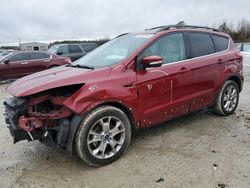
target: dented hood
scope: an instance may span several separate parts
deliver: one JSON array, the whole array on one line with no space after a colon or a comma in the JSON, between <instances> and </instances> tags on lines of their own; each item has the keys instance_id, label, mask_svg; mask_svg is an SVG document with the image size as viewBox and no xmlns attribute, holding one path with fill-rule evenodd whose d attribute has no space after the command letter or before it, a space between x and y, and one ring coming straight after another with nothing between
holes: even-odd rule
<instances>
[{"instance_id":1,"label":"dented hood","mask_svg":"<svg viewBox=\"0 0 250 188\"><path fill-rule=\"evenodd\" d=\"M79 68L69 67L65 66L61 66L56 68L50 69L30 75L17 80L14 82L7 88L7 92L12 95L17 97L21 97L30 95L41 92L41 91L45 91L49 89L65 86L75 84L79 84L84 83L88 81L94 80L99 76L103 77L108 75L110 68L100 69L95 70Z\"/></svg>"}]
</instances>

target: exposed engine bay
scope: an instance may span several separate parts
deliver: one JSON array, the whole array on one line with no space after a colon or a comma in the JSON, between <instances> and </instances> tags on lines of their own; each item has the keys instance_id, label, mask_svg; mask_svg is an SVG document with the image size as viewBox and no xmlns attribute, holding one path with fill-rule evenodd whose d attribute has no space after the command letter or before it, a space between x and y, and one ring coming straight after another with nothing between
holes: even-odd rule
<instances>
[{"instance_id":1,"label":"exposed engine bay","mask_svg":"<svg viewBox=\"0 0 250 188\"><path fill-rule=\"evenodd\" d=\"M78 85L66 86L45 91L31 96L18 98L14 97L8 99L4 102L5 110L5 120L10 132L14 139L14 143L23 140L33 141L34 140L38 140L48 145L52 145L56 144L62 147L64 147L66 143L68 135L69 129L69 125L72 118L72 111L63 105L63 102L69 97L82 87L83 83Z\"/></svg>"}]
</instances>

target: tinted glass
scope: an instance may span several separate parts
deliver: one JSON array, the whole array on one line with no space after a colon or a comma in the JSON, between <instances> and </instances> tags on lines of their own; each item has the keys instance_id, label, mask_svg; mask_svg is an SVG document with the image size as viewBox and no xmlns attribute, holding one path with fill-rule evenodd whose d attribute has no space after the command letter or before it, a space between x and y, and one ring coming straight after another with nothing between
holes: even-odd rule
<instances>
[{"instance_id":1,"label":"tinted glass","mask_svg":"<svg viewBox=\"0 0 250 188\"><path fill-rule=\"evenodd\" d=\"M243 51L250 52L250 44L243 44Z\"/></svg>"},{"instance_id":2,"label":"tinted glass","mask_svg":"<svg viewBox=\"0 0 250 188\"><path fill-rule=\"evenodd\" d=\"M32 60L33 59L43 59L51 57L47 54L41 53L31 53L30 55Z\"/></svg>"},{"instance_id":3,"label":"tinted glass","mask_svg":"<svg viewBox=\"0 0 250 188\"><path fill-rule=\"evenodd\" d=\"M154 43L150 47L146 49L140 58L143 58L148 56L155 55L159 56L163 58L163 64L184 60L186 58L185 53L185 48L183 35L181 33L177 33L175 34L171 34L164 37L158 40Z\"/></svg>"},{"instance_id":4,"label":"tinted glass","mask_svg":"<svg viewBox=\"0 0 250 188\"><path fill-rule=\"evenodd\" d=\"M21 61L30 60L30 58L29 53L20 53L16 54L12 56L8 59L10 62L17 61Z\"/></svg>"},{"instance_id":5,"label":"tinted glass","mask_svg":"<svg viewBox=\"0 0 250 188\"><path fill-rule=\"evenodd\" d=\"M189 36L192 48L193 56L193 57L197 57L211 54L215 52L215 50L213 42L209 34L197 33L189 33Z\"/></svg>"},{"instance_id":6,"label":"tinted glass","mask_svg":"<svg viewBox=\"0 0 250 188\"><path fill-rule=\"evenodd\" d=\"M77 45L71 45L69 46L70 48L71 53L81 53L82 52L79 46Z\"/></svg>"},{"instance_id":7,"label":"tinted glass","mask_svg":"<svg viewBox=\"0 0 250 188\"><path fill-rule=\"evenodd\" d=\"M66 54L70 54L69 53L68 45L63 45L65 46L59 46L57 50L56 48L56 53Z\"/></svg>"},{"instance_id":8,"label":"tinted glass","mask_svg":"<svg viewBox=\"0 0 250 188\"><path fill-rule=\"evenodd\" d=\"M82 43L81 45L83 49L87 52L89 52L96 48L97 48L97 44L93 43Z\"/></svg>"},{"instance_id":9,"label":"tinted glass","mask_svg":"<svg viewBox=\"0 0 250 188\"><path fill-rule=\"evenodd\" d=\"M226 37L216 35L212 35L215 45L216 51L217 52L223 51L227 49L228 47L229 39Z\"/></svg>"}]
</instances>

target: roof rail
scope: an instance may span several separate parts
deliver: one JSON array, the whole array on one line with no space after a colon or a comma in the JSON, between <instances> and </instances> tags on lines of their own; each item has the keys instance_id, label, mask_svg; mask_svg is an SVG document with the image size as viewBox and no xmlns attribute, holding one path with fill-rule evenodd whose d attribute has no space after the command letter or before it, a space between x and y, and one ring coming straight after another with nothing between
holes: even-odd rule
<instances>
[{"instance_id":1,"label":"roof rail","mask_svg":"<svg viewBox=\"0 0 250 188\"><path fill-rule=\"evenodd\" d=\"M125 35L129 34L131 33L125 33L121 34L115 37L116 38L118 38Z\"/></svg>"},{"instance_id":2,"label":"roof rail","mask_svg":"<svg viewBox=\"0 0 250 188\"><path fill-rule=\"evenodd\" d=\"M209 27L202 26L186 25L168 25L164 26L160 26L148 29L145 30L157 30L156 32L164 31L166 30L173 29L177 28L176 29L180 28L180 29L184 28L197 29L207 29L215 31L219 31L217 29Z\"/></svg>"}]
</instances>

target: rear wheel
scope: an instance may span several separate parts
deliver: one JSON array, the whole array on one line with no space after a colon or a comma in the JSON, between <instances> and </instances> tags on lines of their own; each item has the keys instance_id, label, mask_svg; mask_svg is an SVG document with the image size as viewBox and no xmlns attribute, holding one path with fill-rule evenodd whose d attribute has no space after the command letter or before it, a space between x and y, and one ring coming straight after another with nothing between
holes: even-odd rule
<instances>
[{"instance_id":1,"label":"rear wheel","mask_svg":"<svg viewBox=\"0 0 250 188\"><path fill-rule=\"evenodd\" d=\"M214 112L221 115L225 115L224 116L233 114L235 110L237 107L239 99L239 88L237 84L233 81L229 80L225 82L217 98L216 104L214 107Z\"/></svg>"},{"instance_id":2,"label":"rear wheel","mask_svg":"<svg viewBox=\"0 0 250 188\"><path fill-rule=\"evenodd\" d=\"M90 112L84 119L79 127L76 135L75 142L76 151L78 155L82 160L91 165L96 166L101 166L112 162L118 159L127 148L130 142L131 134L131 125L129 120L125 113L121 110L117 108L110 106L102 106Z\"/></svg>"}]
</instances>

